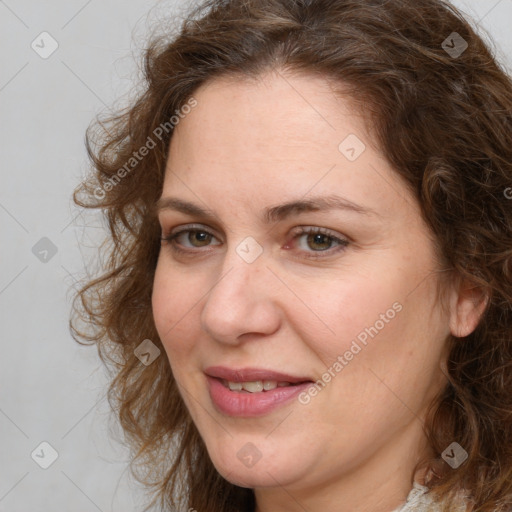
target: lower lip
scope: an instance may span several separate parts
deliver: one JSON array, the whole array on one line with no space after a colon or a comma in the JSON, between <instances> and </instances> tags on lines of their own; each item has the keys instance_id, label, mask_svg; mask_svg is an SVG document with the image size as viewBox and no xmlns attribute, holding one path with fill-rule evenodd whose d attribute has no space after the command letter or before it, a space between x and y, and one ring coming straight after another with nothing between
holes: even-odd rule
<instances>
[{"instance_id":1,"label":"lower lip","mask_svg":"<svg viewBox=\"0 0 512 512\"><path fill-rule=\"evenodd\" d=\"M219 379L207 376L209 388L209 393L212 401L219 411L230 416L247 417L254 417L264 415L288 402L312 385L312 382L308 382L291 386L279 387L272 390L253 393L233 391L223 385Z\"/></svg>"}]
</instances>

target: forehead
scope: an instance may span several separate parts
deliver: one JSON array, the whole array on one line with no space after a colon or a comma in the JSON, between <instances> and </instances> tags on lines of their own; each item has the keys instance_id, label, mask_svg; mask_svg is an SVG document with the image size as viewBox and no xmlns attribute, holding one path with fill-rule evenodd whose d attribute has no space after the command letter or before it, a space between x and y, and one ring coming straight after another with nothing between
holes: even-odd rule
<instances>
[{"instance_id":1,"label":"forehead","mask_svg":"<svg viewBox=\"0 0 512 512\"><path fill-rule=\"evenodd\" d=\"M368 139L362 118L353 106L354 100L335 93L329 81L320 77L286 73L282 71L274 71L255 78L233 76L214 79L201 86L194 94L199 106L177 127L175 136L183 138L193 130L196 144L212 146L228 147L231 156L235 156L234 150L238 147L246 151L256 152L261 145L271 147L299 145L306 149L311 146L334 146L335 150L345 134L349 131L357 133L361 139Z\"/></svg>"},{"instance_id":2,"label":"forehead","mask_svg":"<svg viewBox=\"0 0 512 512\"><path fill-rule=\"evenodd\" d=\"M360 204L381 204L384 211L393 191L385 184L398 178L366 133L364 119L351 100L335 93L331 84L320 77L273 72L252 80L234 77L214 79L201 87L193 94L198 104L176 127L171 141L163 195L180 193L184 198L191 200L217 193L228 203L248 201L261 197L267 204L276 204L287 197L295 199L311 192L315 195L336 192Z\"/></svg>"},{"instance_id":3,"label":"forehead","mask_svg":"<svg viewBox=\"0 0 512 512\"><path fill-rule=\"evenodd\" d=\"M329 82L319 77L272 72L255 79L235 77L224 77L211 80L193 93L198 105L176 126L170 145L169 164L175 166L186 163L188 167L205 166L235 166L240 170L255 166L278 169L284 165L294 167L308 166L328 168L340 157L340 144L350 135L353 140L359 139L359 148L370 144L362 117L352 106L350 100L335 94Z\"/></svg>"}]
</instances>

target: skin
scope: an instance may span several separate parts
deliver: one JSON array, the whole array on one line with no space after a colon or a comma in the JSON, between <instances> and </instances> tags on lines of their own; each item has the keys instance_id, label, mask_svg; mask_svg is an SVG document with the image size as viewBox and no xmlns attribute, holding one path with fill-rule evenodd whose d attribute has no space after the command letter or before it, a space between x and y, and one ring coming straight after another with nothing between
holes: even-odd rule
<instances>
[{"instance_id":1,"label":"skin","mask_svg":"<svg viewBox=\"0 0 512 512\"><path fill-rule=\"evenodd\" d=\"M388 512L402 504L410 490L414 465L428 451L421 426L427 406L446 383L442 370L448 333L464 337L476 327L479 311L462 287L448 289L448 309L440 307L435 288L438 268L430 232L421 219L419 205L367 135L361 115L356 114L347 98L336 96L323 78L279 72L263 74L258 80L217 78L194 92L198 105L176 127L171 143L162 197L182 198L214 212L214 221L164 208L158 215L164 236L193 224L214 236L181 235L176 242L189 256L174 252L170 241L162 244L154 281L153 308L155 323L184 400L218 471L234 484L255 489L257 512L304 511L342 512L355 511ZM259 418L232 418L217 411L210 400L203 370L209 366L258 367L319 379L340 355L344 355L357 335L374 324L397 302L403 307L306 406L294 400ZM263 209L288 201L335 194L377 212L366 215L347 210L299 212L269 225L261 219ZM365 143L366 150L351 163L337 147L351 133ZM235 250L246 237L254 237L264 252L249 264ZM332 240L296 234L299 226L324 228L350 243L345 248ZM263 456L253 467L245 467L236 454L248 441L254 444Z\"/></svg>"}]
</instances>

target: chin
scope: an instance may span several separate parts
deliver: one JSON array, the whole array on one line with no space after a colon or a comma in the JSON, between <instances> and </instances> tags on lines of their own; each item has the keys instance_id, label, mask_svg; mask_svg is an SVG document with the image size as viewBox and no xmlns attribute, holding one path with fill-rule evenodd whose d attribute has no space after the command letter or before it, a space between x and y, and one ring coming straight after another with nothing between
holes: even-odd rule
<instances>
[{"instance_id":1,"label":"chin","mask_svg":"<svg viewBox=\"0 0 512 512\"><path fill-rule=\"evenodd\" d=\"M250 488L263 487L274 487L280 485L289 485L301 477L297 474L298 461L292 459L294 463L290 464L289 459L281 458L272 458L272 460L260 454L260 459L254 450L252 443L248 442L242 449L235 452L224 453L220 458L218 455L212 459L213 464L222 477L231 483L240 487ZM295 474L290 474L291 470Z\"/></svg>"},{"instance_id":2,"label":"chin","mask_svg":"<svg viewBox=\"0 0 512 512\"><path fill-rule=\"evenodd\" d=\"M227 467L229 468L219 468L223 470L218 472L228 481L237 486L245 488L255 488L274 487L278 485L286 485L286 481L283 481L282 475L280 475L276 478L263 467L257 470L255 468L249 469L246 468L242 469L235 469Z\"/></svg>"}]
</instances>

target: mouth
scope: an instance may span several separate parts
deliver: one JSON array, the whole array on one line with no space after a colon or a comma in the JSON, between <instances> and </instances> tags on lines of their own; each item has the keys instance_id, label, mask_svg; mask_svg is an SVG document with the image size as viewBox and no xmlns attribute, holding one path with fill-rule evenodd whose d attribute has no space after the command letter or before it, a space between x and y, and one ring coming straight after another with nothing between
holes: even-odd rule
<instances>
[{"instance_id":1,"label":"mouth","mask_svg":"<svg viewBox=\"0 0 512 512\"><path fill-rule=\"evenodd\" d=\"M283 405L309 386L314 382L311 378L285 374L271 370L253 368L235 369L217 366L207 368L204 372L208 381L210 397L213 403L221 413L231 416L239 416L252 417L266 414L277 407Z\"/></svg>"}]
</instances>

